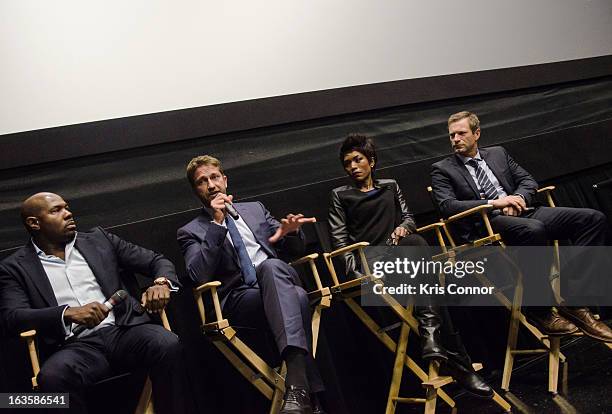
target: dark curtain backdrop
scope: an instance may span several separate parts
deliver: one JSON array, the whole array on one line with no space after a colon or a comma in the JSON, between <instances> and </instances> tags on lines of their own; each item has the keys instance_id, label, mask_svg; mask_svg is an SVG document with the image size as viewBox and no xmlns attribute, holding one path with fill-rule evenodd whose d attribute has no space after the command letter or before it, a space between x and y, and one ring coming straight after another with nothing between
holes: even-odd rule
<instances>
[{"instance_id":1,"label":"dark curtain backdrop","mask_svg":"<svg viewBox=\"0 0 612 414\"><path fill-rule=\"evenodd\" d=\"M192 156L208 153L222 159L229 181L229 191L239 200L260 200L277 216L292 212L301 212L325 220L330 189L346 182L337 154L340 143L348 132L362 132L374 136L378 152L378 175L397 179L421 226L437 219L425 188L429 183L429 165L450 153L446 124L448 114L465 109L478 113L482 124L481 146L504 145L518 162L531 172L540 183L558 185L556 196L560 205L600 207L591 186L612 177L612 77L532 89L406 106L192 140L20 168L0 170L0 257L6 256L28 239L19 222L18 208L24 198L37 191L51 191L61 194L70 202L81 230L100 224L127 239L163 253L176 263L180 274L184 276L184 266L175 239L175 230L198 214L199 205L184 177L185 165ZM393 357L374 337L361 326L343 304L337 304L323 314L318 362L328 387L327 399L332 413L380 413L384 407ZM223 358L218 351L199 334L196 309L188 287L171 303L170 318L174 328L185 344L192 395L200 412L266 413L267 403ZM485 362L485 374L494 377L503 363L507 315L500 308L488 311L457 311L456 317L475 359ZM25 364L3 353L0 384L3 389L27 389L29 379ZM420 388L412 378L403 385L407 391L419 392ZM312 228L306 228L311 248L319 249ZM473 326L487 326L485 334L475 332ZM418 354L413 342L411 354Z\"/></svg>"}]
</instances>

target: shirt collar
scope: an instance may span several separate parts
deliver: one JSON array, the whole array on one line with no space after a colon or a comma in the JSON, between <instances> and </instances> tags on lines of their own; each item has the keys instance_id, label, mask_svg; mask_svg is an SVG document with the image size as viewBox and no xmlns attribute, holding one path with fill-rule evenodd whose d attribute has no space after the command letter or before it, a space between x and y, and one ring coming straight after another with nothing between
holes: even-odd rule
<instances>
[{"instance_id":1,"label":"shirt collar","mask_svg":"<svg viewBox=\"0 0 612 414\"><path fill-rule=\"evenodd\" d=\"M48 255L41 249L35 243L33 238L31 238L31 242L34 247L35 250L38 257L42 259L49 260L61 260L61 259L53 255ZM76 231L74 237L65 247L65 257L68 258L74 246L76 239L77 235Z\"/></svg>"},{"instance_id":2,"label":"shirt collar","mask_svg":"<svg viewBox=\"0 0 612 414\"><path fill-rule=\"evenodd\" d=\"M466 157L459 154L458 155L462 161L464 165L468 163L469 161L473 159L477 161L482 161L479 150L477 150L477 154L473 157Z\"/></svg>"}]
</instances>

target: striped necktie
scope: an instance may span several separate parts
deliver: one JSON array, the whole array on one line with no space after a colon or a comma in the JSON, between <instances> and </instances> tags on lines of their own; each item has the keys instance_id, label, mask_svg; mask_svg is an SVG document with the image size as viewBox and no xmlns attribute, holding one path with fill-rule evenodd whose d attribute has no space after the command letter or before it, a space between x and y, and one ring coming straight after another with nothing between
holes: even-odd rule
<instances>
[{"instance_id":1,"label":"striped necktie","mask_svg":"<svg viewBox=\"0 0 612 414\"><path fill-rule=\"evenodd\" d=\"M471 159L466 163L474 168L476 177L480 188L480 194L482 199L491 200L497 199L499 195L497 190L487 175L483 168L479 167L479 162L475 159Z\"/></svg>"}]
</instances>

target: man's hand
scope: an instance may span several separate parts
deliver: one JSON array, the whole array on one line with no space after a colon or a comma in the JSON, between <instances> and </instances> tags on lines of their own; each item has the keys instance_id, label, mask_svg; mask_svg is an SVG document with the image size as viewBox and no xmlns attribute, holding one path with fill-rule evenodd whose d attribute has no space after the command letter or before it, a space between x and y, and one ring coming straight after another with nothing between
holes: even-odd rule
<instances>
[{"instance_id":1,"label":"man's hand","mask_svg":"<svg viewBox=\"0 0 612 414\"><path fill-rule=\"evenodd\" d=\"M210 206L213 210L213 218L216 223L222 224L225 219L227 213L225 207L225 202L232 203L233 196L221 193L217 193L210 203Z\"/></svg>"},{"instance_id":2,"label":"man's hand","mask_svg":"<svg viewBox=\"0 0 612 414\"><path fill-rule=\"evenodd\" d=\"M520 215L527 207L525 202L523 198L517 195L508 195L508 196L494 200L492 200L491 205L496 209L500 209L504 214L509 215ZM511 207L511 209L506 209L507 207Z\"/></svg>"},{"instance_id":3,"label":"man's hand","mask_svg":"<svg viewBox=\"0 0 612 414\"><path fill-rule=\"evenodd\" d=\"M75 323L80 325L84 325L88 328L93 328L101 323L106 317L110 311L106 306L98 302L92 302L83 306L75 307L68 307L64 313L64 321L70 323Z\"/></svg>"},{"instance_id":4,"label":"man's hand","mask_svg":"<svg viewBox=\"0 0 612 414\"><path fill-rule=\"evenodd\" d=\"M150 313L159 313L165 308L168 303L170 299L170 288L166 285L153 285L146 290L142 295L141 301L141 305Z\"/></svg>"},{"instance_id":5,"label":"man's hand","mask_svg":"<svg viewBox=\"0 0 612 414\"><path fill-rule=\"evenodd\" d=\"M511 206L507 206L509 207L504 207L502 210L503 215L512 216L519 216L520 214L518 210Z\"/></svg>"},{"instance_id":6,"label":"man's hand","mask_svg":"<svg viewBox=\"0 0 612 414\"><path fill-rule=\"evenodd\" d=\"M280 239L286 235L291 232L295 232L305 223L312 223L316 222L316 218L312 217L308 218L304 217L303 214L288 214L287 217L281 220L281 224L274 234L270 237L268 241L272 244L276 243Z\"/></svg>"},{"instance_id":7,"label":"man's hand","mask_svg":"<svg viewBox=\"0 0 612 414\"><path fill-rule=\"evenodd\" d=\"M398 245L401 238L406 237L409 233L407 229L403 227L399 226L395 228L395 229L391 235L392 243L394 245Z\"/></svg>"}]
</instances>

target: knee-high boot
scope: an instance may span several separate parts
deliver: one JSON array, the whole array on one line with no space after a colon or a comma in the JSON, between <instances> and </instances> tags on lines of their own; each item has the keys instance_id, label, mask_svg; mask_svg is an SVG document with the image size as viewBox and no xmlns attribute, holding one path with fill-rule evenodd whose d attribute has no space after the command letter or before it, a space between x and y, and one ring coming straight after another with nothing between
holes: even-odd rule
<instances>
[{"instance_id":1,"label":"knee-high boot","mask_svg":"<svg viewBox=\"0 0 612 414\"><path fill-rule=\"evenodd\" d=\"M442 318L441 318L437 307L431 306L415 306L415 317L418 321L418 327L421 340L422 354L422 358L426 360L434 359L443 360L448 360L447 352L442 344L441 333Z\"/></svg>"}]
</instances>

